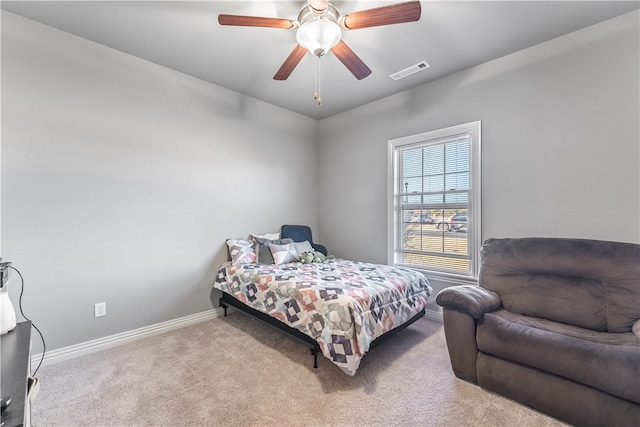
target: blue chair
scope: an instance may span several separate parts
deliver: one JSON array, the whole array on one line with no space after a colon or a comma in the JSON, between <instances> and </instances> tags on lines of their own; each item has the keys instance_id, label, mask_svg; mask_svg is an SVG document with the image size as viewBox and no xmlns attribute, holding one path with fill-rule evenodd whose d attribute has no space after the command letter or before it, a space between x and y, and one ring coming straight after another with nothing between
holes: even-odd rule
<instances>
[{"instance_id":1,"label":"blue chair","mask_svg":"<svg viewBox=\"0 0 640 427\"><path fill-rule=\"evenodd\" d=\"M320 252L327 256L328 252L326 247L322 245L314 243L312 239L312 233L310 227L303 225L282 225L281 230L281 239L287 238L291 238L294 242L298 242L309 241L315 250Z\"/></svg>"}]
</instances>

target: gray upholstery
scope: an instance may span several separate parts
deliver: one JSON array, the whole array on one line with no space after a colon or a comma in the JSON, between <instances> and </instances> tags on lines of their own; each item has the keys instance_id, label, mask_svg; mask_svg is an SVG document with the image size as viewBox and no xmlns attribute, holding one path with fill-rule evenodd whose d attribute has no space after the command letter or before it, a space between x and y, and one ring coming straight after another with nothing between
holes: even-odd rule
<instances>
[{"instance_id":1,"label":"gray upholstery","mask_svg":"<svg viewBox=\"0 0 640 427\"><path fill-rule=\"evenodd\" d=\"M640 343L632 333L616 334L591 331L540 319L536 322L528 322L526 317L503 310L492 313L486 313L483 323L477 326L477 342L479 351L546 371L632 401L640 403ZM635 381L620 381L634 377ZM507 341L511 345L503 345Z\"/></svg>"},{"instance_id":2,"label":"gray upholstery","mask_svg":"<svg viewBox=\"0 0 640 427\"><path fill-rule=\"evenodd\" d=\"M630 332L634 322L640 318L640 246L635 244L578 239L524 238L520 239L488 239L483 246L481 256L480 286L499 294L506 309L517 313L545 318L601 331L616 332Z\"/></svg>"},{"instance_id":3,"label":"gray upholstery","mask_svg":"<svg viewBox=\"0 0 640 427\"><path fill-rule=\"evenodd\" d=\"M480 318L486 313L501 307L501 299L497 294L480 287L467 285L461 285L449 289L449 291L441 294L438 304L452 308L456 308L471 315L476 319Z\"/></svg>"},{"instance_id":4,"label":"gray upholstery","mask_svg":"<svg viewBox=\"0 0 640 427\"><path fill-rule=\"evenodd\" d=\"M482 247L479 286L456 286L445 289L438 294L436 302L443 307L444 326L452 367L456 376L513 399L575 425L640 425L640 245L580 239L522 238L518 239L488 239Z\"/></svg>"}]
</instances>

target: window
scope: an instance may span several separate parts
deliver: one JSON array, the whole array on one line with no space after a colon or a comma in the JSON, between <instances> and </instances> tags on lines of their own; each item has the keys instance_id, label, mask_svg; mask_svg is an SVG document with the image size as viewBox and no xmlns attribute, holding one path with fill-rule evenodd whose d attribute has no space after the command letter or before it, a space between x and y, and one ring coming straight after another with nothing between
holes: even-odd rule
<instances>
[{"instance_id":1,"label":"window","mask_svg":"<svg viewBox=\"0 0 640 427\"><path fill-rule=\"evenodd\" d=\"M427 270L436 275L455 277L477 278L480 241L480 144L481 124L480 121L396 139L389 141L390 172L389 205L389 263Z\"/></svg>"}]
</instances>

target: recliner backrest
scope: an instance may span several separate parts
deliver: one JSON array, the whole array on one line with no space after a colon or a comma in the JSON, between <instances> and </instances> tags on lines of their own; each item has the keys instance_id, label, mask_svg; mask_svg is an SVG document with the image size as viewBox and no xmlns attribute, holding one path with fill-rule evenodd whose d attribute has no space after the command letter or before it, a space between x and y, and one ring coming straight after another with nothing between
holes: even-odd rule
<instances>
[{"instance_id":1,"label":"recliner backrest","mask_svg":"<svg viewBox=\"0 0 640 427\"><path fill-rule=\"evenodd\" d=\"M598 331L617 332L630 332L633 324L640 316L640 248L638 244L581 239L549 238L518 238L514 239L490 239L484 242L481 252L480 286L499 294L505 309L520 314L552 320Z\"/></svg>"}]
</instances>

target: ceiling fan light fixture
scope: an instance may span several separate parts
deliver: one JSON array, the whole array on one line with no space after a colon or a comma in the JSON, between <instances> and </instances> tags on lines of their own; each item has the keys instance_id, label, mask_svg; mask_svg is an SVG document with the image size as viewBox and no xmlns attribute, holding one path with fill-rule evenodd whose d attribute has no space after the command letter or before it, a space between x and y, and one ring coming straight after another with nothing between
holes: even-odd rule
<instances>
[{"instance_id":1,"label":"ceiling fan light fixture","mask_svg":"<svg viewBox=\"0 0 640 427\"><path fill-rule=\"evenodd\" d=\"M321 15L302 23L296 33L297 42L315 56L321 56L325 54L340 42L343 33L337 23L325 17L325 15Z\"/></svg>"},{"instance_id":2,"label":"ceiling fan light fixture","mask_svg":"<svg viewBox=\"0 0 640 427\"><path fill-rule=\"evenodd\" d=\"M297 20L237 15L220 14L217 19L221 25L242 26L250 26L296 30L297 44L273 77L274 80L286 80L308 51L315 56L315 84L316 88L314 96L319 105L321 104L320 89L320 58L331 50L334 55L353 75L356 79L360 80L370 75L371 71L367 66L342 39L342 31L416 21L420 19L421 13L420 0L415 0L359 11L346 15L340 15L330 0L305 0L301 8ZM425 63L417 65L421 68L429 66Z\"/></svg>"}]
</instances>

